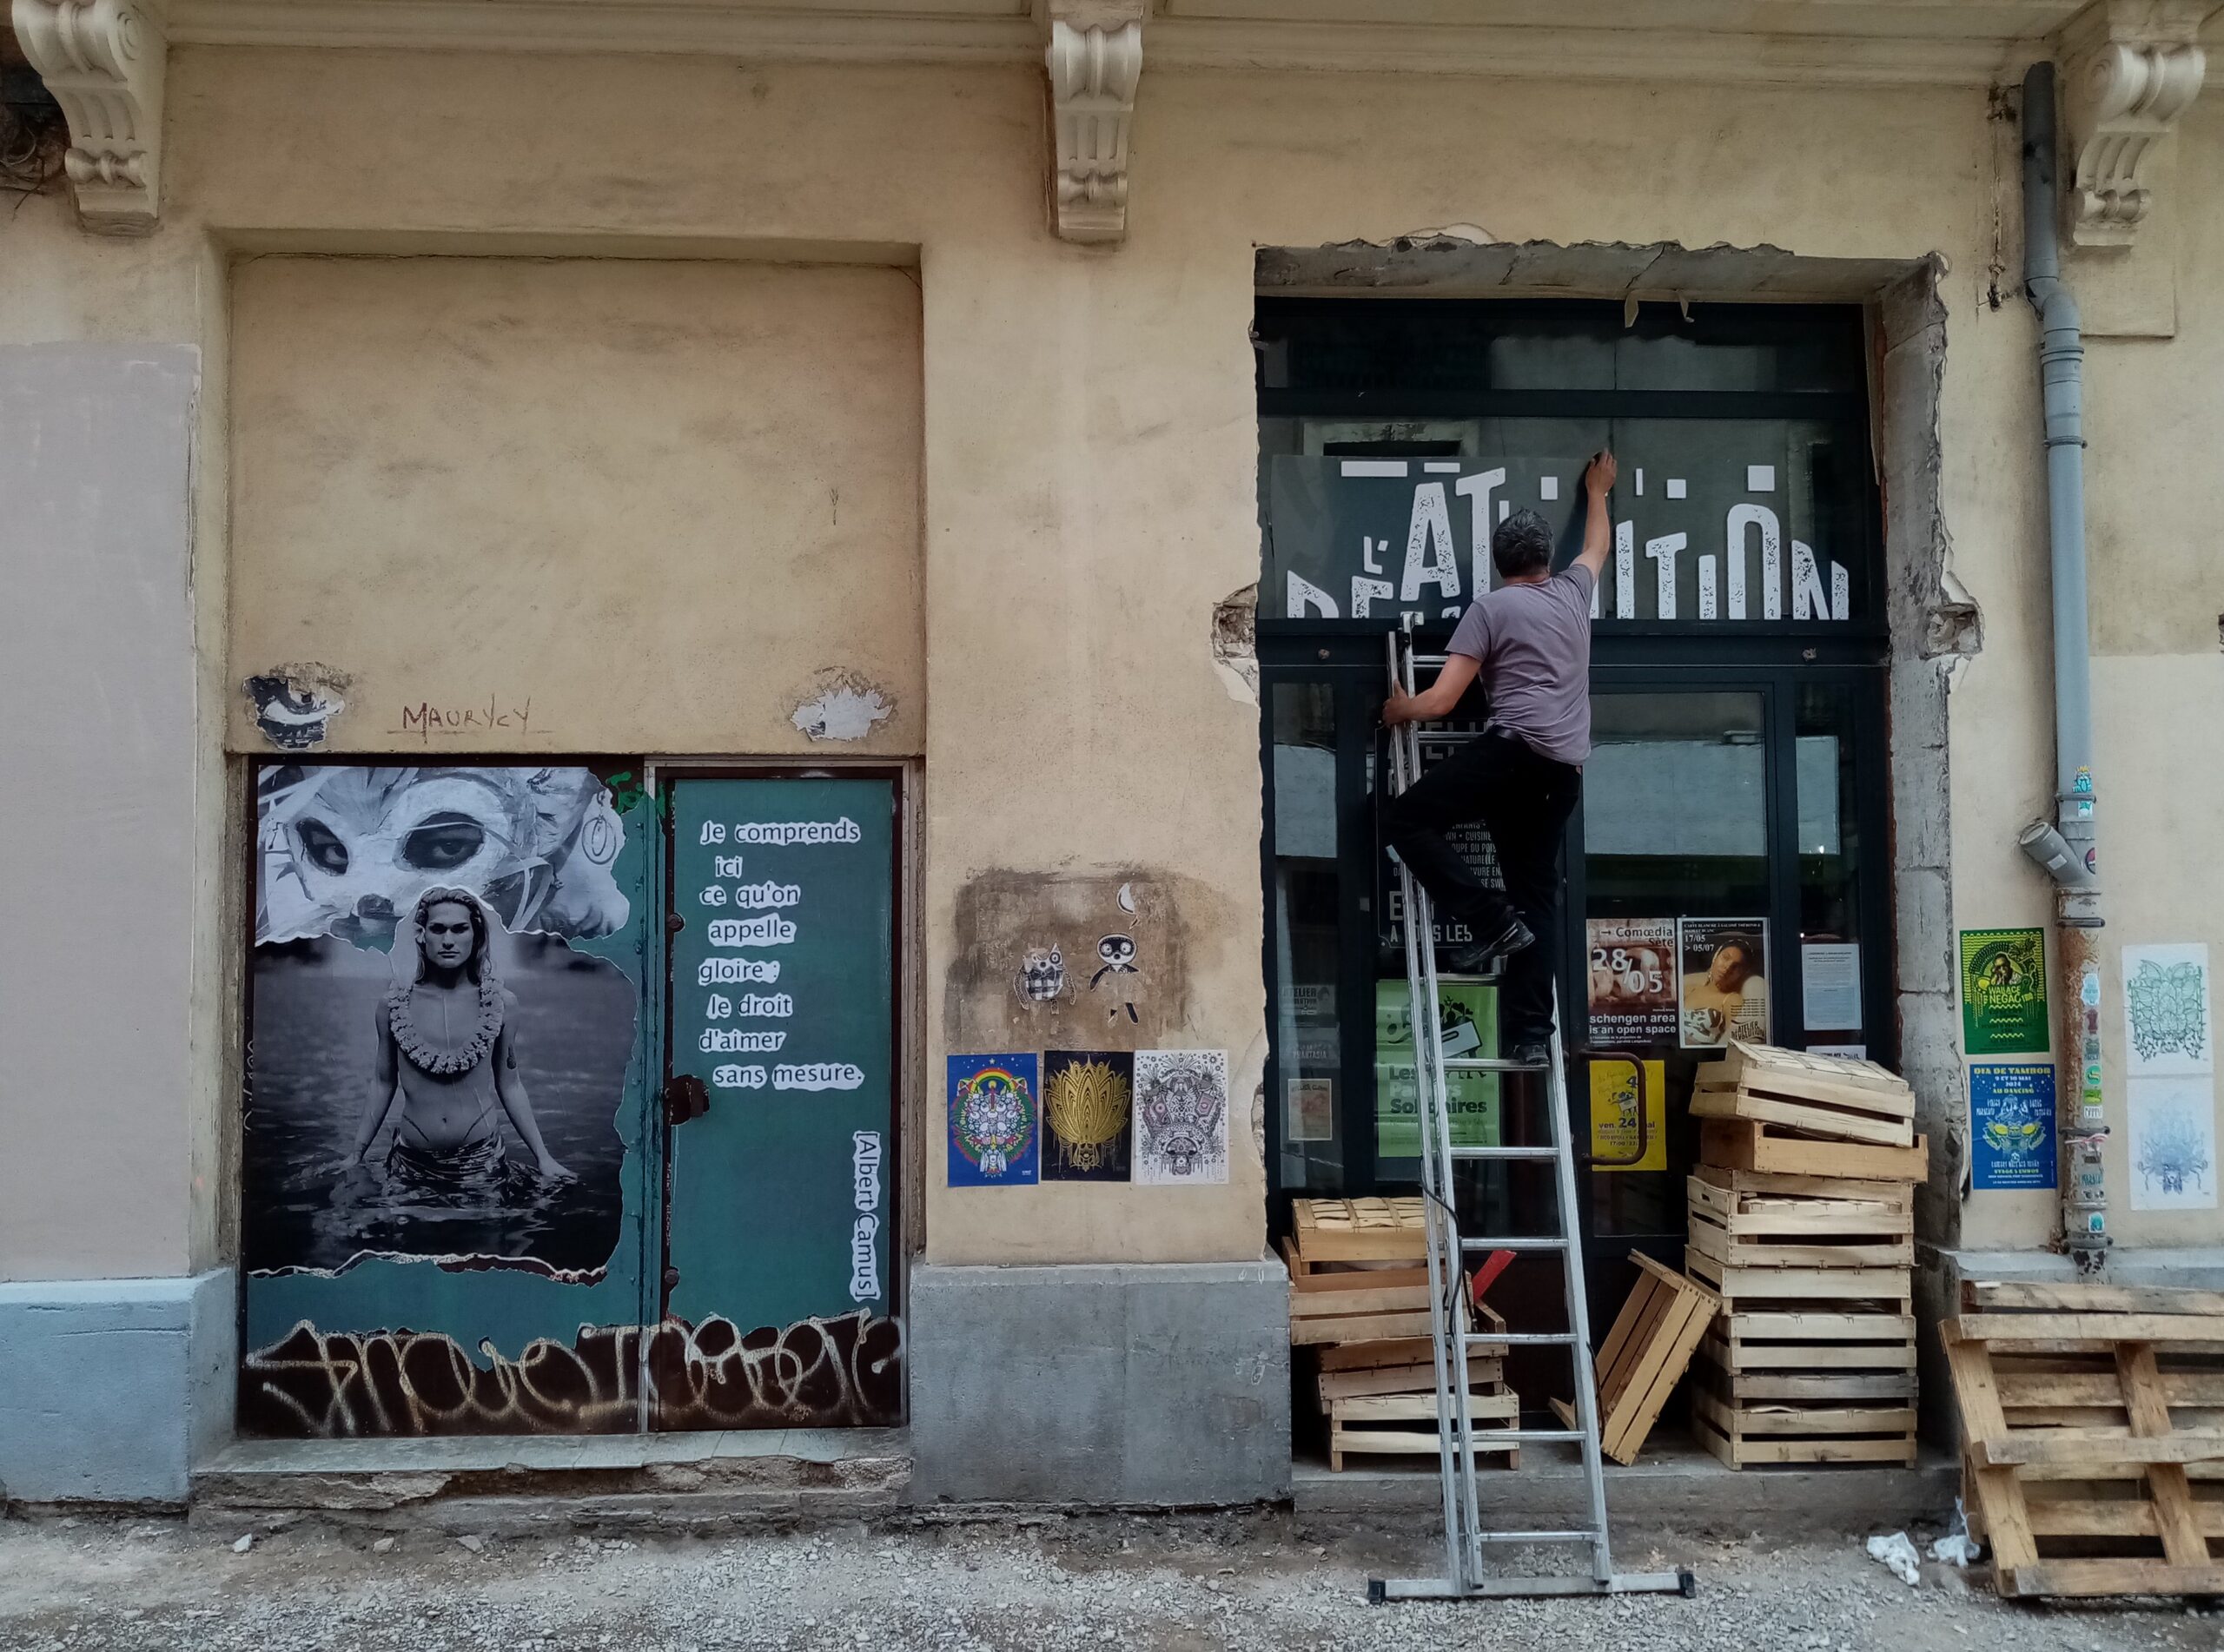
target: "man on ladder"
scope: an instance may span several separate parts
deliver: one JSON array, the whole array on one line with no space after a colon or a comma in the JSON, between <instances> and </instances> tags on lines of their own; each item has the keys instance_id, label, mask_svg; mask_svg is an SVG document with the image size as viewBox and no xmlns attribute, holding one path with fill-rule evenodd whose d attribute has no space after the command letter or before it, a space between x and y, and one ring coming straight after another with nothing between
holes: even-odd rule
<instances>
[{"instance_id":1,"label":"man on ladder","mask_svg":"<svg viewBox=\"0 0 2224 1652\"><path fill-rule=\"evenodd\" d=\"M1618 474L1613 454L1603 450L1591 460L1582 478L1587 513L1582 552L1568 568L1552 573L1552 534L1546 521L1532 511L1515 512L1495 527L1490 548L1501 586L1478 595L1450 639L1446 660L1433 685L1418 694L1393 693L1383 710L1385 725L1443 720L1480 674L1489 702L1486 730L1389 803L1383 816L1386 839L1446 920L1465 922L1474 940L1446 955L1446 974L1485 975L1505 964L1500 1009L1503 1045L1512 1061L1540 1066L1548 1059L1559 938L1558 862L1565 823L1580 797L1581 766L1590 752L1590 629L1592 598L1612 540L1607 499ZM1505 882L1504 895L1480 883L1446 838L1447 829L1479 821L1489 830Z\"/></svg>"}]
</instances>

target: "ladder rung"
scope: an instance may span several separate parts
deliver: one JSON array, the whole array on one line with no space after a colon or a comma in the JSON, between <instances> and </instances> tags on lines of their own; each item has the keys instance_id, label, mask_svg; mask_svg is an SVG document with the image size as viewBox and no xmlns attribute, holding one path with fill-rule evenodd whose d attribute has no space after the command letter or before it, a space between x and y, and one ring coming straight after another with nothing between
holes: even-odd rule
<instances>
[{"instance_id":1,"label":"ladder rung","mask_svg":"<svg viewBox=\"0 0 2224 1652\"><path fill-rule=\"evenodd\" d=\"M1546 1236L1523 1236L1491 1238L1463 1238L1461 1244L1464 1250L1471 1252L1512 1251L1554 1251L1566 1249L1567 1241L1565 1238Z\"/></svg>"},{"instance_id":2,"label":"ladder rung","mask_svg":"<svg viewBox=\"0 0 2224 1652\"><path fill-rule=\"evenodd\" d=\"M1512 1345L1572 1345L1575 1338L1569 1333L1514 1332L1469 1332L1463 1335L1463 1341L1475 1345L1497 1344Z\"/></svg>"},{"instance_id":3,"label":"ladder rung","mask_svg":"<svg viewBox=\"0 0 2224 1652\"><path fill-rule=\"evenodd\" d=\"M1542 1073L1550 1071L1549 1063L1543 1064L1518 1061L1496 1058L1446 1058L1441 1064L1446 1070L1508 1073ZM1440 975L1440 982L1447 978Z\"/></svg>"},{"instance_id":4,"label":"ladder rung","mask_svg":"<svg viewBox=\"0 0 2224 1652\"><path fill-rule=\"evenodd\" d=\"M1475 1431L1479 1444L1508 1442L1525 1444L1581 1444L1588 1437L1581 1430L1486 1430Z\"/></svg>"},{"instance_id":5,"label":"ladder rung","mask_svg":"<svg viewBox=\"0 0 2224 1652\"><path fill-rule=\"evenodd\" d=\"M1453 1146L1450 1150L1452 1159L1480 1160L1550 1160L1557 1157L1558 1150L1551 1146Z\"/></svg>"},{"instance_id":6,"label":"ladder rung","mask_svg":"<svg viewBox=\"0 0 2224 1652\"><path fill-rule=\"evenodd\" d=\"M1479 1532L1473 1534L1474 1541L1488 1543L1539 1543L1575 1542L1596 1543L1601 1534L1592 1530L1510 1531Z\"/></svg>"}]
</instances>

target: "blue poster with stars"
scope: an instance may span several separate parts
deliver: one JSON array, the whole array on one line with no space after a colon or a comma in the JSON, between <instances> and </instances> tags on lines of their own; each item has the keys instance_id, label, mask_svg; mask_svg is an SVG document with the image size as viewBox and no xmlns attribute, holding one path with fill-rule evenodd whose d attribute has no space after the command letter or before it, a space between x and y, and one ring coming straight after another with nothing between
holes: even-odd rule
<instances>
[{"instance_id":1,"label":"blue poster with stars","mask_svg":"<svg viewBox=\"0 0 2224 1652\"><path fill-rule=\"evenodd\" d=\"M2055 1069L2049 1063L1977 1063L1969 1067L1973 1187L1977 1190L2051 1190L2057 1186Z\"/></svg>"}]
</instances>

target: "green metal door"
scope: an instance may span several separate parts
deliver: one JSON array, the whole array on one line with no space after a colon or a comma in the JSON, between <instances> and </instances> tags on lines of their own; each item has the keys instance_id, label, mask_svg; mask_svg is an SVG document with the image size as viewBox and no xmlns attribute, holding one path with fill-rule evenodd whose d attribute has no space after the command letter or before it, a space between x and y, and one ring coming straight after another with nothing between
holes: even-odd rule
<instances>
[{"instance_id":1,"label":"green metal door","mask_svg":"<svg viewBox=\"0 0 2224 1652\"><path fill-rule=\"evenodd\" d=\"M649 1347L654 1426L683 1429L895 1424L903 1413L900 1326L894 1317L896 791L892 778L678 777L668 780L666 1119L669 1131L663 1319Z\"/></svg>"}]
</instances>

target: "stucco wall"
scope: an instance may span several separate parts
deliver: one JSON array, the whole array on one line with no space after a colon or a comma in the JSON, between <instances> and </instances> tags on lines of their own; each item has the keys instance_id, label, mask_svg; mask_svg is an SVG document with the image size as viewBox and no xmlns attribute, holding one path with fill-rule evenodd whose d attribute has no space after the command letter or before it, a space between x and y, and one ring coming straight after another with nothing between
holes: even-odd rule
<instances>
[{"instance_id":1,"label":"stucco wall","mask_svg":"<svg viewBox=\"0 0 2224 1652\"><path fill-rule=\"evenodd\" d=\"M1609 85L1147 72L1137 118L1130 239L1115 249L1066 247L1046 229L1039 70L738 66L730 63L193 50L172 56L165 229L141 248L39 256L90 274L25 324L199 342L207 274L182 248L211 230L257 247L348 252L645 252L726 258L917 255L923 410L926 1027L936 1074L954 993L995 992L1018 959L966 955L957 918L970 888L1030 876L1159 876L1181 895L1182 1008L1164 1041L1230 1048L1237 1097L1234 1181L1226 1190L1082 1186L950 1193L929 1153L928 1249L940 1261L1225 1259L1258 1253L1264 1190L1251 1100L1262 1068L1256 715L1212 666L1212 605L1256 577L1255 426L1248 340L1254 246L1320 244L1464 223L1505 240L1771 243L1806 255L1947 260L1940 492L1958 576L1982 609L1985 647L1956 677L1950 743L1956 917L1970 927L2042 921L2049 897L2012 843L2051 784L2043 549L2029 314L2012 294L1992 308L1989 266L2016 263L2010 142L1979 90ZM2214 235L2189 209L2178 259L2178 339L2095 345L2095 516L2140 509L2182 530L2214 518L2214 488L2189 446L2220 379L2214 307L2192 291ZM2169 735L2139 712L2157 686L2213 707L2217 660L2179 612L2216 613L2191 552L2168 580L2124 572L2136 544L2095 552L2102 750L2113 765ZM2162 798L2179 798L2196 841L2220 783L2201 763L2156 766L2145 800L2104 792L2103 837L2123 940L2141 924L2224 945L2224 914L2188 900ZM2042 1238L2047 1201L1986 1194L1967 1213L1966 1242ZM2224 1236L2214 1214L2155 1225L2118 1209L2121 1234ZM640 494L619 474L582 506L618 522ZM2214 156L2223 136L2212 104L2197 109L2186 141ZM360 548L363 525L295 522ZM39 1131L33 1151L58 1158L67 1138ZM705 748L756 738L743 723ZM938 1140L936 1095L918 1120Z\"/></svg>"},{"instance_id":2,"label":"stucco wall","mask_svg":"<svg viewBox=\"0 0 2224 1652\"><path fill-rule=\"evenodd\" d=\"M919 559L917 282L907 270L632 260L347 259L269 256L243 260L233 271L231 681L311 662L336 675L341 700L325 750L778 753L815 744L794 713L837 682L882 713L860 739L837 727L833 750L915 752L923 735ZM245 693L234 694L230 734L238 750L267 750Z\"/></svg>"}]
</instances>

